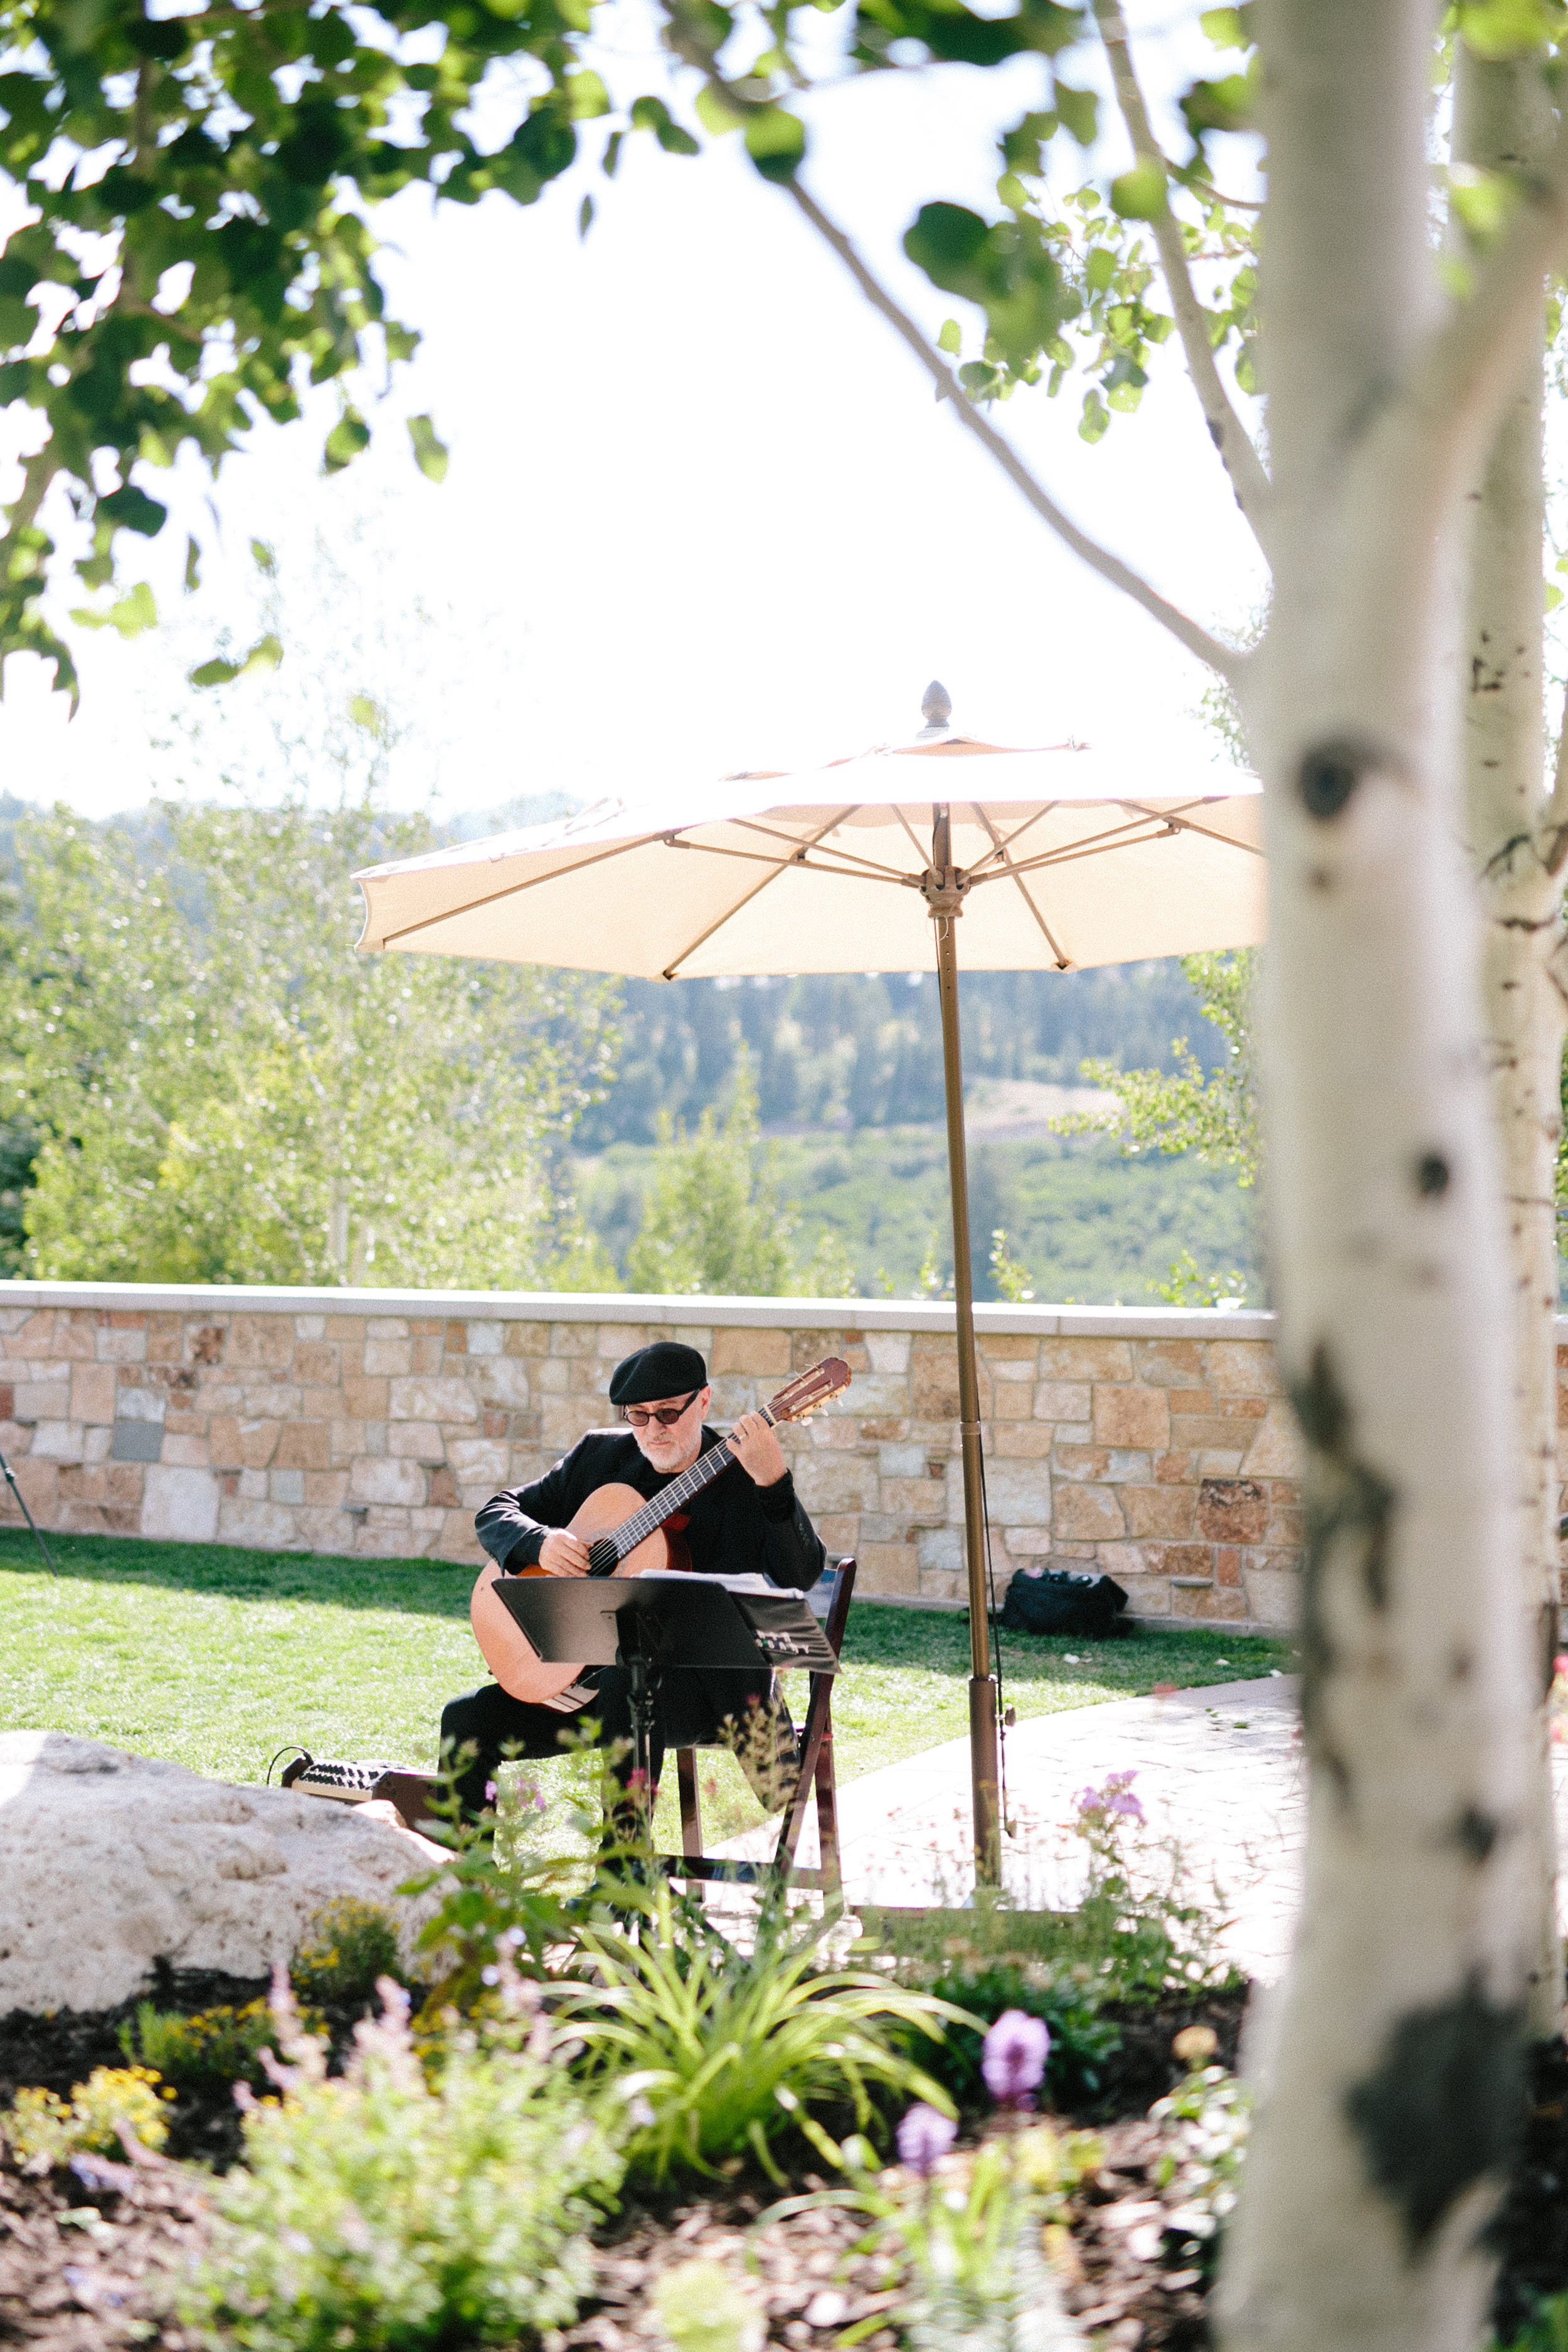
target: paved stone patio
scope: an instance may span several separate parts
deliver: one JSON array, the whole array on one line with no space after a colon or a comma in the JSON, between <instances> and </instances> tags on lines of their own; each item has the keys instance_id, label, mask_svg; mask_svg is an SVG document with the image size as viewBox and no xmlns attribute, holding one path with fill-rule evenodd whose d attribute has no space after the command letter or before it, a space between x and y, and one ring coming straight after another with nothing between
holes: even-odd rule
<instances>
[{"instance_id":1,"label":"paved stone patio","mask_svg":"<svg viewBox=\"0 0 1568 2352\"><path fill-rule=\"evenodd\" d=\"M1149 1867L1177 1868L1189 1896L1225 1919L1219 1948L1258 1981L1275 1982L1283 1972L1299 1904L1306 1814L1306 1768L1298 1733L1299 1678L1282 1675L1082 1707L1019 1724L1006 1739L1007 1813L1014 1833L1005 1840L1004 1884L1019 1905L1053 1909L1077 1904L1084 1883L1083 1845L1070 1826L1078 1790L1129 1769L1147 1822L1144 1852ZM839 1790L842 1863L848 1904L963 1904L972 1885L968 1743L958 1739L857 1780ZM1559 1844L1568 1881L1568 1748L1554 1751ZM759 1855L771 1849L771 1832L733 1841L724 1851ZM802 1841L801 1862L818 1861L813 1815Z\"/></svg>"}]
</instances>

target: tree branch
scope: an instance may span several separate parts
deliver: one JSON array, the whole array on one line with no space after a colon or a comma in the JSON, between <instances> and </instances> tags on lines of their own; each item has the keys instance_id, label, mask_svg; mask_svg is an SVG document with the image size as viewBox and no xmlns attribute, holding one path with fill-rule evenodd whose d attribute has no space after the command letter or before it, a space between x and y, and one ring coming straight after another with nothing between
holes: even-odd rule
<instances>
[{"instance_id":1,"label":"tree branch","mask_svg":"<svg viewBox=\"0 0 1568 2352\"><path fill-rule=\"evenodd\" d=\"M1266 529L1271 489L1267 471L1226 390L1215 363L1207 317L1194 294L1180 224L1167 201L1150 224L1163 271L1189 373L1213 439L1232 482L1237 502L1261 544L1266 544ZM1167 177L1171 167L1154 138L1131 57L1128 32L1116 0L1094 0L1096 18L1109 61L1118 104L1139 163L1152 163Z\"/></svg>"},{"instance_id":2,"label":"tree branch","mask_svg":"<svg viewBox=\"0 0 1568 2352\"><path fill-rule=\"evenodd\" d=\"M837 227L795 177L787 183L787 191L802 213L849 270L866 299L892 326L935 383L939 395L951 403L958 420L997 462L1036 512L1084 562L1136 603L1191 652L1235 686L1246 673L1249 657L1221 642L1159 594L1146 580L1078 528L1036 480L1016 451L967 397L943 360L866 265L847 236Z\"/></svg>"}]
</instances>

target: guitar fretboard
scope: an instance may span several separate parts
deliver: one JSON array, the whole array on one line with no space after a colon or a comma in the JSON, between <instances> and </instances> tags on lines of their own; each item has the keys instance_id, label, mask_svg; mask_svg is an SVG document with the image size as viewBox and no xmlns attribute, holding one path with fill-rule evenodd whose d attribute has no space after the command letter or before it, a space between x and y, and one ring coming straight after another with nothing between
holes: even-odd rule
<instances>
[{"instance_id":1,"label":"guitar fretboard","mask_svg":"<svg viewBox=\"0 0 1568 2352\"><path fill-rule=\"evenodd\" d=\"M591 1573L606 1574L670 1517L681 1509L733 1461L727 1441L721 1440L623 1524L595 1544L613 1547L614 1558L601 1570L596 1563ZM763 1417L773 1424L774 1416L767 1407L762 1407Z\"/></svg>"}]
</instances>

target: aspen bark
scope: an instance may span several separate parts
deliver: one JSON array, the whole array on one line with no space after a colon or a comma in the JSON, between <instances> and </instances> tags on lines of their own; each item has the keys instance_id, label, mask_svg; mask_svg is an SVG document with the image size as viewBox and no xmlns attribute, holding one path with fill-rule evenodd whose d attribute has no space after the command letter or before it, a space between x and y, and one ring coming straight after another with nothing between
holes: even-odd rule
<instances>
[{"instance_id":1,"label":"aspen bark","mask_svg":"<svg viewBox=\"0 0 1568 2352\"><path fill-rule=\"evenodd\" d=\"M1262 0L1269 193L1262 295L1273 477L1276 606L1248 710L1267 781L1271 910L1262 1040L1282 1366L1308 1446L1302 1649L1310 1799L1303 1925L1277 2009L1247 2169L1218 2299L1226 2352L1467 2352L1479 2337L1492 2264L1475 2242L1502 2185L1517 2119L1530 1958L1531 1667L1520 1554L1511 1402L1514 1365L1499 1154L1482 1047L1477 896L1465 865L1454 672L1463 625L1455 521L1473 453L1438 397L1411 391L1441 308L1427 232L1426 93L1433 16L1425 0ZM1489 444L1496 414L1459 389L1477 447Z\"/></svg>"},{"instance_id":2,"label":"aspen bark","mask_svg":"<svg viewBox=\"0 0 1568 2352\"><path fill-rule=\"evenodd\" d=\"M1558 2032L1563 2007L1562 1951L1556 1926L1556 1856L1546 1697L1556 1643L1558 1580L1555 1328L1558 1284L1554 1188L1565 1007L1559 973L1562 830L1543 778L1543 334L1538 331L1480 478L1470 487L1465 662L1461 671L1462 751L1468 844L1481 888L1484 932L1483 1012L1501 1158L1513 1301L1518 1485L1527 1605L1532 1611L1542 1677L1532 1722L1533 1837L1537 1854L1530 2026L1540 2039ZM1515 178L1542 169L1555 130L1540 61L1484 62L1456 43L1454 160Z\"/></svg>"}]
</instances>

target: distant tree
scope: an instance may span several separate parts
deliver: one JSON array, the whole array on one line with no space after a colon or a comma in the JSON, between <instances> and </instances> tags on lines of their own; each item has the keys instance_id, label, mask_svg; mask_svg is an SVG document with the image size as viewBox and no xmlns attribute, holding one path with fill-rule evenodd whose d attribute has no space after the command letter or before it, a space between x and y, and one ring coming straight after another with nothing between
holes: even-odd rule
<instances>
[{"instance_id":1,"label":"distant tree","mask_svg":"<svg viewBox=\"0 0 1568 2352\"><path fill-rule=\"evenodd\" d=\"M384 819L363 804L323 815L302 808L168 810L169 864L147 870L123 836L57 814L24 830L26 894L10 971L8 1108L43 1138L25 1209L25 1271L61 1278L612 1287L615 1276L551 1185L549 1146L607 1080L614 1041L605 983L524 968L355 955L359 900L347 878L353 866L429 845L422 818Z\"/></svg>"},{"instance_id":2,"label":"distant tree","mask_svg":"<svg viewBox=\"0 0 1568 2352\"><path fill-rule=\"evenodd\" d=\"M1116 1110L1067 1115L1050 1122L1062 1134L1104 1131L1119 1134L1129 1156L1153 1149L1168 1154L1192 1152L1207 1165L1237 1167L1241 1187L1254 1186L1261 1168L1262 1148L1255 1061L1252 1005L1258 968L1258 950L1189 955L1181 961L1205 1016L1225 1036L1228 1057L1218 1070L1206 1071L1184 1037L1172 1040L1173 1073L1152 1068L1121 1070L1109 1059L1087 1058L1079 1067L1084 1083L1115 1094Z\"/></svg>"},{"instance_id":3,"label":"distant tree","mask_svg":"<svg viewBox=\"0 0 1568 2352\"><path fill-rule=\"evenodd\" d=\"M742 1044L735 1059L732 1100L721 1118L712 1105L703 1110L694 1132L677 1128L668 1113L661 1115L657 1155L637 1234L627 1257L627 1280L632 1290L655 1293L759 1296L855 1296L857 1278L842 1243L826 1232L805 1266L798 1263L793 1243L800 1223L794 1206L782 1201L773 1151L762 1141L755 1072L749 1049Z\"/></svg>"}]
</instances>

